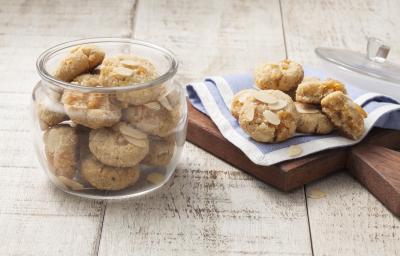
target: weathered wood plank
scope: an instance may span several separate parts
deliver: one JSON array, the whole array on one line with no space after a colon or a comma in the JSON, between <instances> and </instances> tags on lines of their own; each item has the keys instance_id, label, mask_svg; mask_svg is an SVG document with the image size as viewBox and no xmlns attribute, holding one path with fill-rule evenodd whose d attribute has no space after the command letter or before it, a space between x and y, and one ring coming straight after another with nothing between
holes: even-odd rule
<instances>
[{"instance_id":1,"label":"weathered wood plank","mask_svg":"<svg viewBox=\"0 0 400 256\"><path fill-rule=\"evenodd\" d=\"M184 154L173 181L157 193L127 202L109 203L106 210L99 255L125 254L146 255L236 255L242 254L270 255L311 255L305 202L302 188L290 194L285 194L265 185L190 144L186 144ZM285 56L278 1L139 1L134 33L134 37L154 42L169 48L176 53L181 62L180 79L184 83L191 79L199 80L206 75L250 71L255 64L265 59L279 59Z\"/></svg>"},{"instance_id":2,"label":"weathered wood plank","mask_svg":"<svg viewBox=\"0 0 400 256\"><path fill-rule=\"evenodd\" d=\"M29 102L31 89L39 79L35 69L36 57L46 48L58 43L79 38L105 35L130 36L131 11L134 1L38 1L0 1L0 71L2 75L0 86L1 101L0 106L0 221L1 238L0 255L95 255L97 254L105 203L85 200L70 196L56 189L48 182L35 157L30 133Z\"/></svg>"},{"instance_id":3,"label":"weathered wood plank","mask_svg":"<svg viewBox=\"0 0 400 256\"><path fill-rule=\"evenodd\" d=\"M366 190L347 174L341 173L315 183L305 188L308 196L318 189L326 193L326 197L319 199L307 199L314 255L400 255L400 221L389 212ZM398 14L400 10L400 3L396 1L372 1L319 1L313 0L301 1L282 0L282 9L287 48L289 57L310 65L318 65L319 61L313 52L315 47L324 46L343 48L349 48L363 52L366 46L365 37L369 35L388 39L394 47L400 43L400 35L392 32L400 30L400 18ZM390 57L398 61L400 54L400 47L392 51Z\"/></svg>"}]
</instances>

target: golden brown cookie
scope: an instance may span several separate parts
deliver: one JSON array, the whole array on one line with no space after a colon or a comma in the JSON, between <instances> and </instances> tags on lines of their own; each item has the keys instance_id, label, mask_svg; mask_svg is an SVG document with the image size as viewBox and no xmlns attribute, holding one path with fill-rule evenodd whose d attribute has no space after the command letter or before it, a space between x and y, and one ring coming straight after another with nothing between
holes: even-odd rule
<instances>
[{"instance_id":1,"label":"golden brown cookie","mask_svg":"<svg viewBox=\"0 0 400 256\"><path fill-rule=\"evenodd\" d=\"M147 135L133 128L128 125L124 124L122 130L118 125L115 129L106 128L102 128L91 131L89 137L89 147L91 152L98 160L107 165L118 167L132 167L138 164L147 154L149 150L149 141Z\"/></svg>"},{"instance_id":2,"label":"golden brown cookie","mask_svg":"<svg viewBox=\"0 0 400 256\"><path fill-rule=\"evenodd\" d=\"M38 117L39 123L42 130L45 130L50 127L58 124L63 121L67 120L68 118L60 101L61 96L60 93L50 89L40 88L42 89L37 90L35 94L35 101L36 113Z\"/></svg>"},{"instance_id":3,"label":"golden brown cookie","mask_svg":"<svg viewBox=\"0 0 400 256\"><path fill-rule=\"evenodd\" d=\"M82 161L81 166L81 174L84 179L94 187L101 190L120 190L135 184L139 178L140 174L139 166L135 165L135 166L123 168L121 167L114 167L105 165L92 156L87 158Z\"/></svg>"},{"instance_id":4,"label":"golden brown cookie","mask_svg":"<svg viewBox=\"0 0 400 256\"><path fill-rule=\"evenodd\" d=\"M329 79L322 81L316 78L309 78L304 80L302 83L298 85L296 92L296 101L303 103L314 104L320 104L322 98L332 92L339 91L346 94L346 90L344 84L337 80Z\"/></svg>"},{"instance_id":5,"label":"golden brown cookie","mask_svg":"<svg viewBox=\"0 0 400 256\"><path fill-rule=\"evenodd\" d=\"M58 125L51 128L44 133L45 152L51 171L57 176L63 176L67 178L72 179L75 175L75 171L77 166L78 144L78 137L75 128L73 128L68 125Z\"/></svg>"},{"instance_id":6,"label":"golden brown cookie","mask_svg":"<svg viewBox=\"0 0 400 256\"><path fill-rule=\"evenodd\" d=\"M337 127L341 131L351 139L356 140L360 138L364 133L365 128L363 119L367 117L367 113L357 104L352 101L348 96L339 91L328 94L321 102L322 110Z\"/></svg>"},{"instance_id":7,"label":"golden brown cookie","mask_svg":"<svg viewBox=\"0 0 400 256\"><path fill-rule=\"evenodd\" d=\"M171 133L178 124L181 112L179 105L175 106L171 106L169 103L155 102L151 102L143 105L137 106L132 106L128 108L123 110L123 118L135 127L139 129L148 134L157 136L164 137Z\"/></svg>"},{"instance_id":8,"label":"golden brown cookie","mask_svg":"<svg viewBox=\"0 0 400 256\"><path fill-rule=\"evenodd\" d=\"M262 90L255 93L253 97L248 97L244 103L239 114L238 122L242 129L255 140L262 142L280 142L292 137L295 132L297 119L297 113L292 100L288 95L278 90Z\"/></svg>"},{"instance_id":9,"label":"golden brown cookie","mask_svg":"<svg viewBox=\"0 0 400 256\"><path fill-rule=\"evenodd\" d=\"M230 110L233 116L237 119L238 119L239 113L242 107L244 102L246 101L247 97L249 97L253 95L253 93L257 92L259 90L251 89L247 89L238 92L234 95L231 102L231 106Z\"/></svg>"},{"instance_id":10,"label":"golden brown cookie","mask_svg":"<svg viewBox=\"0 0 400 256\"><path fill-rule=\"evenodd\" d=\"M327 134L333 131L336 128L326 115L321 111L320 107L314 105L295 102L296 109L298 113L297 131L302 133L321 134Z\"/></svg>"},{"instance_id":11,"label":"golden brown cookie","mask_svg":"<svg viewBox=\"0 0 400 256\"><path fill-rule=\"evenodd\" d=\"M303 69L301 65L290 60L286 59L278 63L267 63L255 69L255 82L257 87L261 89L271 89L280 90L286 92L296 89L297 85L302 81L304 74Z\"/></svg>"},{"instance_id":12,"label":"golden brown cookie","mask_svg":"<svg viewBox=\"0 0 400 256\"><path fill-rule=\"evenodd\" d=\"M161 166L168 165L174 153L175 145L175 141L174 139L152 138L150 141L150 148L149 152L146 156L142 161L141 163L146 165L157 166Z\"/></svg>"},{"instance_id":13,"label":"golden brown cookie","mask_svg":"<svg viewBox=\"0 0 400 256\"><path fill-rule=\"evenodd\" d=\"M55 78L59 79L63 81L69 82L78 76L89 71L94 68L102 62L104 58L105 54L102 50L93 45L81 45L83 46L78 46L72 49L68 55L60 62L58 67L54 74Z\"/></svg>"},{"instance_id":14,"label":"golden brown cookie","mask_svg":"<svg viewBox=\"0 0 400 256\"><path fill-rule=\"evenodd\" d=\"M100 86L99 74L94 74L86 73L88 74L83 74L76 77L74 79L72 82L80 85L91 87L96 87Z\"/></svg>"},{"instance_id":15,"label":"golden brown cookie","mask_svg":"<svg viewBox=\"0 0 400 256\"><path fill-rule=\"evenodd\" d=\"M121 117L121 107L115 99L115 95L104 94L100 93L88 93L72 90L65 90L62 97L62 101L65 110L70 119L76 123L95 129L103 127L110 127L119 121Z\"/></svg>"}]
</instances>

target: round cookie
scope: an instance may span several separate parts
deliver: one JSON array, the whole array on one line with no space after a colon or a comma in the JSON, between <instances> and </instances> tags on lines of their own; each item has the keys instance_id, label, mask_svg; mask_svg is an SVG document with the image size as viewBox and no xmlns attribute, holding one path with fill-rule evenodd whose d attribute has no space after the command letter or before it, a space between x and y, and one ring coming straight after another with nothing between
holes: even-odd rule
<instances>
[{"instance_id":1,"label":"round cookie","mask_svg":"<svg viewBox=\"0 0 400 256\"><path fill-rule=\"evenodd\" d=\"M81 174L84 179L94 187L101 190L120 190L132 185L136 183L140 175L140 171L139 166L135 166L123 168L119 167L114 167L105 165L92 156L87 158L82 161L81 166Z\"/></svg>"},{"instance_id":2,"label":"round cookie","mask_svg":"<svg viewBox=\"0 0 400 256\"><path fill-rule=\"evenodd\" d=\"M107 87L110 86L123 86L146 82L154 79L158 76L156 70L153 64L148 60L135 56L122 55L112 58L106 58L103 63L100 74L100 80L103 86ZM136 105L140 105L157 100L164 92L166 88L162 85L158 85L147 88L131 90L117 93L117 99L125 103Z\"/></svg>"},{"instance_id":3,"label":"round cookie","mask_svg":"<svg viewBox=\"0 0 400 256\"><path fill-rule=\"evenodd\" d=\"M168 165L171 160L174 153L175 145L175 140L173 139L165 139L159 138L157 139L153 138L150 142L150 148L149 152L146 156L142 161L141 163L146 165L157 166L161 166Z\"/></svg>"},{"instance_id":4,"label":"round cookie","mask_svg":"<svg viewBox=\"0 0 400 256\"><path fill-rule=\"evenodd\" d=\"M280 142L292 137L296 129L297 113L292 100L288 95L278 90L262 90L254 93L253 97L248 97L244 103L239 115L238 121L241 128L255 140L262 142Z\"/></svg>"},{"instance_id":5,"label":"round cookie","mask_svg":"<svg viewBox=\"0 0 400 256\"><path fill-rule=\"evenodd\" d=\"M57 176L63 176L67 178L71 179L75 176L75 172L77 165L78 143L78 136L75 129L67 125L58 125L51 128L44 133L45 152L51 171Z\"/></svg>"},{"instance_id":6,"label":"round cookie","mask_svg":"<svg viewBox=\"0 0 400 256\"><path fill-rule=\"evenodd\" d=\"M88 74L83 74L76 77L74 79L72 82L77 84L89 87L95 87L100 86L99 74L94 74L86 73Z\"/></svg>"},{"instance_id":7,"label":"round cookie","mask_svg":"<svg viewBox=\"0 0 400 256\"><path fill-rule=\"evenodd\" d=\"M248 89L237 92L235 95L234 95L231 102L231 106L230 111L231 109L231 113L237 120L239 116L239 113L242 107L244 102L246 101L247 97L251 96L254 92L257 92L257 90L253 89Z\"/></svg>"},{"instance_id":8,"label":"round cookie","mask_svg":"<svg viewBox=\"0 0 400 256\"><path fill-rule=\"evenodd\" d=\"M132 106L128 108L123 110L123 118L135 127L139 129L148 134L157 136L164 137L170 133L178 124L180 116L180 106L178 105L173 107L166 103L156 102L152 102L143 105L137 106Z\"/></svg>"},{"instance_id":9,"label":"round cookie","mask_svg":"<svg viewBox=\"0 0 400 256\"><path fill-rule=\"evenodd\" d=\"M295 102L296 109L298 113L297 131L302 133L321 134L327 134L333 131L335 128L333 124L329 119L319 108L314 105L307 104Z\"/></svg>"},{"instance_id":10,"label":"round cookie","mask_svg":"<svg viewBox=\"0 0 400 256\"><path fill-rule=\"evenodd\" d=\"M303 103L314 104L320 104L321 100L327 95L333 92L338 91L342 92L342 93L346 94L346 90L344 84L337 80L329 79L322 81L317 78L308 78L298 85L296 92L296 101Z\"/></svg>"},{"instance_id":11,"label":"round cookie","mask_svg":"<svg viewBox=\"0 0 400 256\"><path fill-rule=\"evenodd\" d=\"M149 150L149 141L146 134L140 133L138 135L133 132L132 135L127 135L115 130L108 128L100 128L102 129L91 130L89 137L89 147L91 152L98 160L107 165L118 167L131 167L137 165L147 154Z\"/></svg>"},{"instance_id":12,"label":"round cookie","mask_svg":"<svg viewBox=\"0 0 400 256\"><path fill-rule=\"evenodd\" d=\"M261 89L271 89L280 90L286 92L296 89L297 85L302 81L304 74L303 69L301 65L290 60L286 59L278 63L267 63L260 66L255 70L255 82L257 87Z\"/></svg>"},{"instance_id":13,"label":"round cookie","mask_svg":"<svg viewBox=\"0 0 400 256\"><path fill-rule=\"evenodd\" d=\"M63 106L60 102L61 94L51 89L47 89L43 87L39 88L35 91L35 107L36 113L38 117L39 124L42 130L46 130L50 127L60 123L68 119L68 118L64 110Z\"/></svg>"},{"instance_id":14,"label":"round cookie","mask_svg":"<svg viewBox=\"0 0 400 256\"><path fill-rule=\"evenodd\" d=\"M329 94L321 100L322 111L329 117L336 127L351 139L356 140L360 138L364 133L365 127L364 122L364 118L366 118L367 114L362 107L355 103L346 95L342 91L338 91Z\"/></svg>"},{"instance_id":15,"label":"round cookie","mask_svg":"<svg viewBox=\"0 0 400 256\"><path fill-rule=\"evenodd\" d=\"M103 127L110 127L119 121L121 117L121 109L118 103L113 99L114 95L95 93L84 93L79 91L69 90L64 91L61 102L64 104L65 111L73 122L95 129Z\"/></svg>"}]
</instances>

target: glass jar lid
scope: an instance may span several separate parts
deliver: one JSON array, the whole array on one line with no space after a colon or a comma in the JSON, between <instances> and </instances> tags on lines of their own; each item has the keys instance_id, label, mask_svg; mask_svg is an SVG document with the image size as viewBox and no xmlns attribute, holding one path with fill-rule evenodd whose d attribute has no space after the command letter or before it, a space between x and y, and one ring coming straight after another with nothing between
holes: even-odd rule
<instances>
[{"instance_id":1,"label":"glass jar lid","mask_svg":"<svg viewBox=\"0 0 400 256\"><path fill-rule=\"evenodd\" d=\"M390 47L381 40L373 37L369 37L367 45L367 53L361 53L345 49L339 49L320 47L316 48L315 51L318 56L324 60L337 65L346 69L372 77L395 83L400 84L400 65L386 60L390 50Z\"/></svg>"}]
</instances>

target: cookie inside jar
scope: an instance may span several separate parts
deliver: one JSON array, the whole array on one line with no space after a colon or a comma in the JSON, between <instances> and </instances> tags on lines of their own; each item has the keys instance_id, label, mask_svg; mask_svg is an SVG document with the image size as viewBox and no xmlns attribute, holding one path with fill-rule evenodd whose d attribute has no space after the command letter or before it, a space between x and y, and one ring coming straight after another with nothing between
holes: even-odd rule
<instances>
[{"instance_id":1,"label":"cookie inside jar","mask_svg":"<svg viewBox=\"0 0 400 256\"><path fill-rule=\"evenodd\" d=\"M111 38L109 44L102 42L85 43L51 51L42 58L49 60L54 53L56 58L43 66L43 81L35 88L34 95L35 120L39 124L36 132L41 133L38 144L44 165L50 178L58 187L70 193L92 198L125 198L151 191L165 184L173 174L181 153L186 133L186 104L183 89L173 81L177 66L176 60L168 50L145 43L125 39L117 43ZM57 93L42 93L49 88L57 88Z\"/></svg>"}]
</instances>

